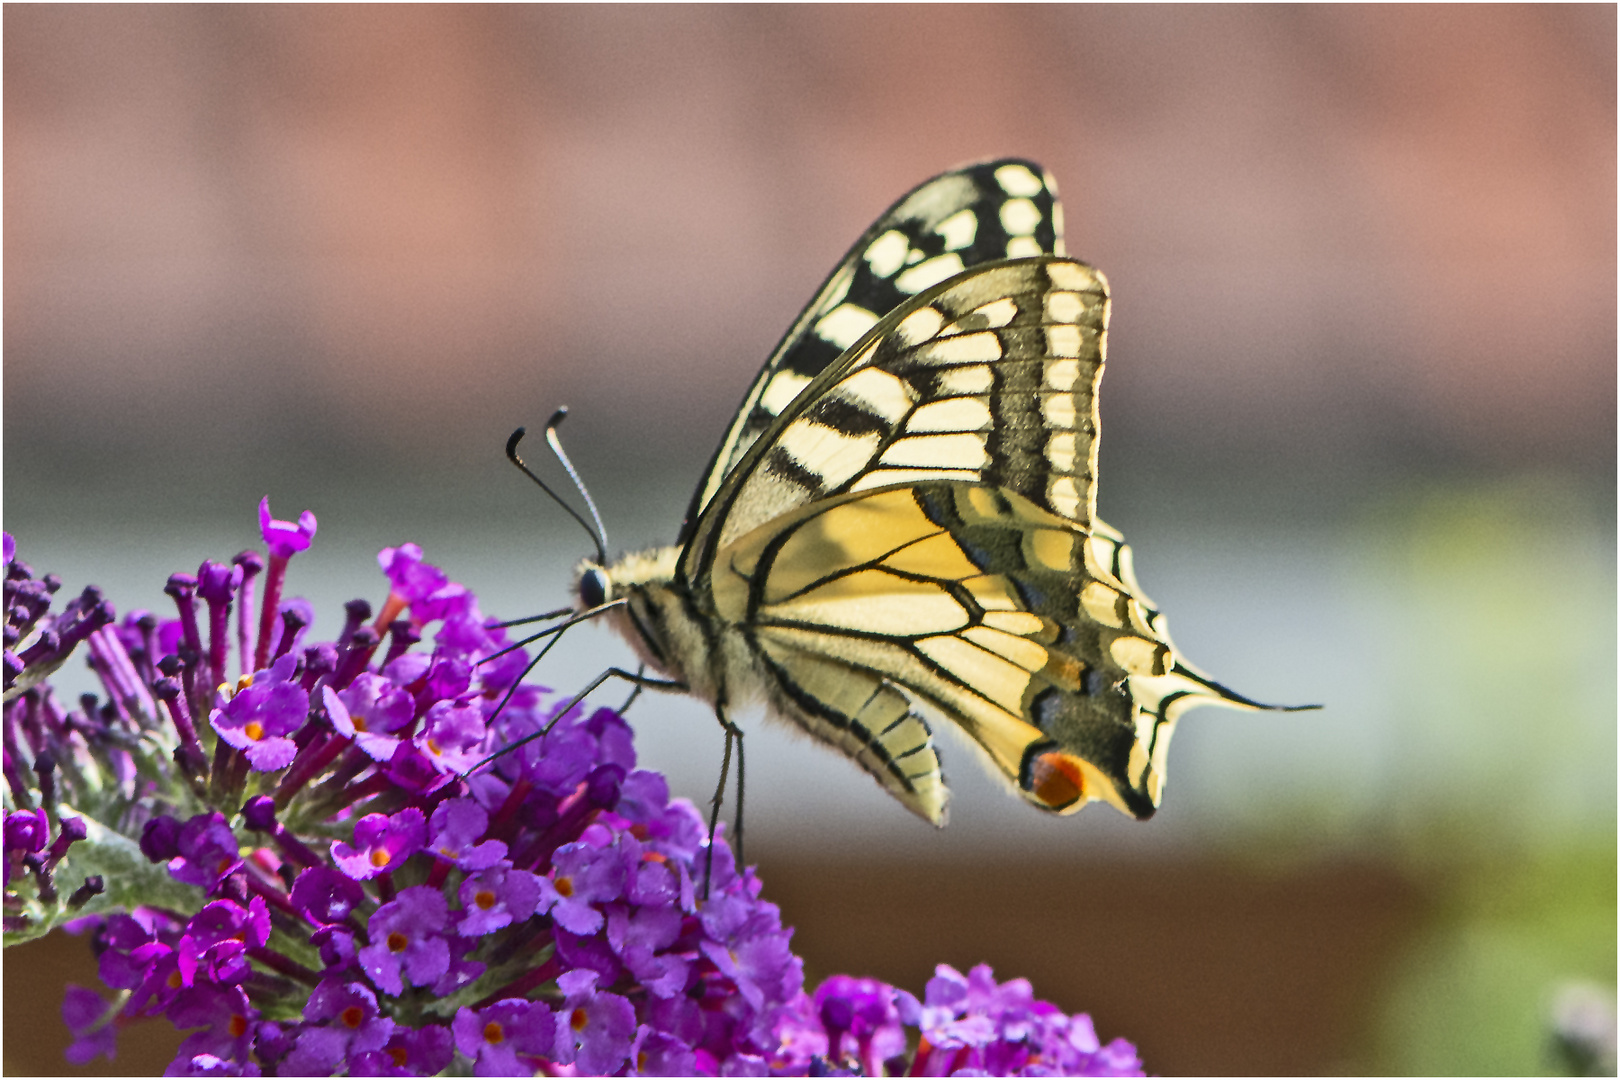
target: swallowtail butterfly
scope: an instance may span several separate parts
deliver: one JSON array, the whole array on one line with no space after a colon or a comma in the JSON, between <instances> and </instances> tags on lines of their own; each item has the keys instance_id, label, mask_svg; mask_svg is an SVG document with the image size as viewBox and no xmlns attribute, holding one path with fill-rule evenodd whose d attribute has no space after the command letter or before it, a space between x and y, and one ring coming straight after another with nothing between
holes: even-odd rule
<instances>
[{"instance_id":1,"label":"swallowtail butterfly","mask_svg":"<svg viewBox=\"0 0 1620 1080\"><path fill-rule=\"evenodd\" d=\"M1098 430L1097 390L1104 363L1110 292L1102 273L1065 255L1061 208L1052 177L1032 162L1002 158L933 177L897 201L849 250L767 360L699 483L675 546L580 564L576 585L581 614L612 601L615 627L667 682L712 704L730 740L734 710L753 701L850 757L917 816L943 825L948 795L935 735L941 723L956 724L982 751L993 769L1040 809L1067 814L1096 799L1143 819L1160 805L1169 741L1179 716L1198 703L1268 709L1223 687L1183 660L1133 572L1131 549L1095 513Z\"/></svg>"}]
</instances>

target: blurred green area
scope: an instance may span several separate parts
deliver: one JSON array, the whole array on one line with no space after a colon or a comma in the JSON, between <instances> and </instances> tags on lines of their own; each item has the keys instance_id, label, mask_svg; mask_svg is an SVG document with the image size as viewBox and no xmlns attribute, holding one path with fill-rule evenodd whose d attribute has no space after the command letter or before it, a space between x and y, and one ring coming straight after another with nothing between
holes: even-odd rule
<instances>
[{"instance_id":1,"label":"blurred green area","mask_svg":"<svg viewBox=\"0 0 1620 1080\"><path fill-rule=\"evenodd\" d=\"M1464 484L1426 483L1375 505L1352 535L1362 557L1355 564L1358 594L1371 611L1385 665L1365 676L1386 683L1398 741L1390 774L1366 779L1380 796L1374 809L1361 800L1354 846L1379 853L1430 898L1421 929L1390 969L1369 1018L1369 1043L1357 1069L1402 1074L1558 1074L1566 1064L1554 1052L1549 1024L1559 988L1581 979L1613 992L1616 979L1616 568L1612 523L1573 481L1538 476ZM1345 818L1332 794L1322 803L1290 807L1254 805L1244 849L1272 860L1320 851L1322 826Z\"/></svg>"},{"instance_id":2,"label":"blurred green area","mask_svg":"<svg viewBox=\"0 0 1620 1080\"><path fill-rule=\"evenodd\" d=\"M1616 858L1612 834L1606 843L1580 837L1533 853L1480 858L1464 866L1422 870L1439 898L1424 929L1399 960L1379 996L1368 1071L1415 1075L1558 1075L1563 1064L1553 1047L1550 1018L1558 990L1580 979L1608 988L1612 1000L1616 971Z\"/></svg>"}]
</instances>

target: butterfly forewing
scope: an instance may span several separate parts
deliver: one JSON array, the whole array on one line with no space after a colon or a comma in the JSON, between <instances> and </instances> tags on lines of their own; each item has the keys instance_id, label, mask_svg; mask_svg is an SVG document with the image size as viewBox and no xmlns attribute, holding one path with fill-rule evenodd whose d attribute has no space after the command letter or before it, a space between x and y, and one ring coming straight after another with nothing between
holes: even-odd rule
<instances>
[{"instance_id":1,"label":"butterfly forewing","mask_svg":"<svg viewBox=\"0 0 1620 1080\"><path fill-rule=\"evenodd\" d=\"M1107 284L1098 271L1075 261L1047 257L988 264L927 290L888 315L779 417L769 437L758 442L711 503L684 551L681 565L689 580L701 580L714 550L781 515L834 494L947 478L1004 487L1084 527L1093 517L1097 426L1096 387L1101 375L1107 318Z\"/></svg>"},{"instance_id":2,"label":"butterfly forewing","mask_svg":"<svg viewBox=\"0 0 1620 1080\"><path fill-rule=\"evenodd\" d=\"M1010 157L967 166L929 180L898 200L850 249L788 331L758 374L694 495L679 540L685 543L703 510L752 445L813 380L888 313L918 293L959 272L991 261L1046 254L1063 255L1063 222L1054 180L1038 164Z\"/></svg>"}]
</instances>

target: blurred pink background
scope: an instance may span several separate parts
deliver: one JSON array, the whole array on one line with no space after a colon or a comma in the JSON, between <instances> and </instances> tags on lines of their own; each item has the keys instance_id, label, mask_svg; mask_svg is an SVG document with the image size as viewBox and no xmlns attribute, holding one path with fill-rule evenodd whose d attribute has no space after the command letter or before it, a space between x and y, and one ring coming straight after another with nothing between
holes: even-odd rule
<instances>
[{"instance_id":1,"label":"blurred pink background","mask_svg":"<svg viewBox=\"0 0 1620 1080\"><path fill-rule=\"evenodd\" d=\"M1612 7L845 7L21 6L5 10L5 477L41 511L86 486L163 502L163 475L201 491L229 476L263 487L282 469L311 484L424 475L446 480L496 465L503 434L566 400L596 473L668 469L676 487L690 483L757 364L829 267L876 212L918 180L965 160L1010 152L1045 162L1065 193L1070 250L1104 268L1116 290L1112 361L1105 389L1105 464L1242 489L1276 479L1305 492L1413 470L1551 468L1612 477L1615 409L1615 16Z\"/></svg>"}]
</instances>

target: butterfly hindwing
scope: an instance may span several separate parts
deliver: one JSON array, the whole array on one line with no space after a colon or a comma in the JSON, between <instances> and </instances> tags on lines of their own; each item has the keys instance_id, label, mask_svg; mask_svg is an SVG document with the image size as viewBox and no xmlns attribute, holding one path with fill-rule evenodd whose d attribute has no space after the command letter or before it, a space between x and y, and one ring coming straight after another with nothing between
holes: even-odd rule
<instances>
[{"instance_id":1,"label":"butterfly hindwing","mask_svg":"<svg viewBox=\"0 0 1620 1080\"><path fill-rule=\"evenodd\" d=\"M884 316L922 290L968 268L1007 258L1063 253L1063 222L1055 182L1038 164L1009 157L967 166L925 181L891 206L849 250L784 336L755 379L693 497L678 541L686 542L700 514L755 441L810 383Z\"/></svg>"}]
</instances>

